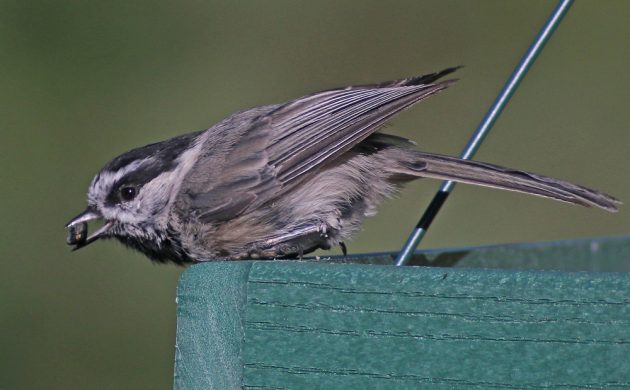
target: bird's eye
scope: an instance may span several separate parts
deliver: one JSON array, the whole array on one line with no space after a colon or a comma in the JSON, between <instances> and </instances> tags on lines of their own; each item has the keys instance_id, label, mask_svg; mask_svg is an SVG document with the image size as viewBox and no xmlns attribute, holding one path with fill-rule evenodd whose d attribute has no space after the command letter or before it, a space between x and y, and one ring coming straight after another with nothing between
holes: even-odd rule
<instances>
[{"instance_id":1,"label":"bird's eye","mask_svg":"<svg viewBox=\"0 0 630 390\"><path fill-rule=\"evenodd\" d=\"M137 194L137 189L134 187L125 186L120 189L120 196L123 201L129 201L133 200L136 196Z\"/></svg>"}]
</instances>

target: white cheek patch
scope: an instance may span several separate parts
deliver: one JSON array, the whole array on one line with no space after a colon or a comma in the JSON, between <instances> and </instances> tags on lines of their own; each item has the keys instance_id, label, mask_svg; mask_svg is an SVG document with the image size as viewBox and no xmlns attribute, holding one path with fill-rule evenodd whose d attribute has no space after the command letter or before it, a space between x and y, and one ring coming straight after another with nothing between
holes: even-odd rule
<instances>
[{"instance_id":1,"label":"white cheek patch","mask_svg":"<svg viewBox=\"0 0 630 390\"><path fill-rule=\"evenodd\" d=\"M133 202L135 211L140 214L145 214L149 212L153 214L158 214L168 203L171 190L173 186L173 175L174 171L170 171L161 174L143 186L140 190L138 197Z\"/></svg>"},{"instance_id":2,"label":"white cheek patch","mask_svg":"<svg viewBox=\"0 0 630 390\"><path fill-rule=\"evenodd\" d=\"M133 222L140 222L147 219L150 215L156 224L166 225L170 208L170 204L175 200L179 192L183 180L194 165L206 139L206 136L201 136L196 142L194 146L183 153L177 160L177 164L175 169L161 174L143 186L137 199L137 204L135 205L136 215Z\"/></svg>"},{"instance_id":3,"label":"white cheek patch","mask_svg":"<svg viewBox=\"0 0 630 390\"><path fill-rule=\"evenodd\" d=\"M195 141L194 145L179 156L177 160L178 164L177 168L172 173L172 180L173 186L171 190L169 202L173 203L178 195L184 179L198 160L200 154L210 134L209 132L205 132L200 134Z\"/></svg>"}]
</instances>

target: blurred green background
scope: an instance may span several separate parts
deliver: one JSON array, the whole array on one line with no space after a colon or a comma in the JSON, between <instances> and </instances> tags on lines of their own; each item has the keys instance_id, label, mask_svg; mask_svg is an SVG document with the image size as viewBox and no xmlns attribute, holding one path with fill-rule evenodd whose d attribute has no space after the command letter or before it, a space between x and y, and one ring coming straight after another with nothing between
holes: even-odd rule
<instances>
[{"instance_id":1,"label":"blurred green background","mask_svg":"<svg viewBox=\"0 0 630 390\"><path fill-rule=\"evenodd\" d=\"M554 1L275 1L271 2L163 1L0 1L0 126L2 133L0 168L2 223L0 227L0 389L135 388L169 388L172 384L175 331L175 286L182 268L159 266L113 242L100 242L73 254L65 244L64 223L85 207L85 192L92 177L107 160L131 148L209 126L230 113L247 107L284 101L313 91L355 83L369 83L434 71L463 63L459 84L397 117L387 130L415 139L422 149L455 155L459 152L554 5ZM630 43L630 1L583 1L574 6L477 155L480 160L531 170L598 188L630 202L630 184L627 178L630 112ZM630 232L630 215L626 209L615 215L505 192L459 186L424 241L423 247L456 246L625 234ZM349 246L351 252L398 250L439 184L429 180L411 184L398 200L388 202Z\"/></svg>"}]
</instances>

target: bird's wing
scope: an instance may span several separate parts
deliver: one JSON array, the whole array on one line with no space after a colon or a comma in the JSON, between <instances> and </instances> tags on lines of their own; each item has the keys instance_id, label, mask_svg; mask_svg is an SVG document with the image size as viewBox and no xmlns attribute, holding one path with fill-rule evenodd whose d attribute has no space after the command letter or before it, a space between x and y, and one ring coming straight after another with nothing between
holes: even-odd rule
<instances>
[{"instance_id":1,"label":"bird's wing","mask_svg":"<svg viewBox=\"0 0 630 390\"><path fill-rule=\"evenodd\" d=\"M433 83L458 68L449 68L437 73L406 79L387 82L375 85L355 86L315 93L266 110L257 109L259 115L253 116L243 112L232 117L233 124L226 127L234 134L241 134L223 151L218 142L210 141L207 147L213 149L207 159L201 156L187 181L188 188L183 189L190 199L199 218L204 222L229 220L242 212L251 205L268 202L324 165L334 160L369 136L393 116L408 107L446 88L455 80ZM216 154L223 154L219 164ZM203 177L197 177L199 172L204 172Z\"/></svg>"},{"instance_id":2,"label":"bird's wing","mask_svg":"<svg viewBox=\"0 0 630 390\"><path fill-rule=\"evenodd\" d=\"M281 106L261 119L269 121L272 138L267 150L270 159L269 163L276 168L278 180L284 185L296 181L347 151L377 130L389 119L406 108L444 89L455 80L449 80L437 83L433 82L458 68L450 68L437 73L406 79L382 83L377 85L357 86L320 92L293 101Z\"/></svg>"},{"instance_id":3,"label":"bird's wing","mask_svg":"<svg viewBox=\"0 0 630 390\"><path fill-rule=\"evenodd\" d=\"M176 212L194 218L203 223L220 222L227 221L238 215L263 194L273 193L282 186L276 179L275 169L270 165L266 147L270 141L271 135L266 122L258 118L277 106L266 106L235 114L209 129L202 136L199 154L194 154L194 163L184 178L175 203Z\"/></svg>"}]
</instances>

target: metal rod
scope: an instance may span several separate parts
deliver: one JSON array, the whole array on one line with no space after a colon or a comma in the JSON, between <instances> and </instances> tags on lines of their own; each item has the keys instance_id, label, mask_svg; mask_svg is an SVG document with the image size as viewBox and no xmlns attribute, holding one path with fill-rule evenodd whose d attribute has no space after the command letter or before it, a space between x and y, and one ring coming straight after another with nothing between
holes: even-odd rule
<instances>
[{"instance_id":1,"label":"metal rod","mask_svg":"<svg viewBox=\"0 0 630 390\"><path fill-rule=\"evenodd\" d=\"M493 103L461 154L459 158L466 159L472 158L479 147L524 77L568 11L574 0L560 0L553 12L525 54ZM444 181L410 236L396 258L396 265L401 266L407 264L416 248L426 233L432 222L455 185L454 181Z\"/></svg>"}]
</instances>

